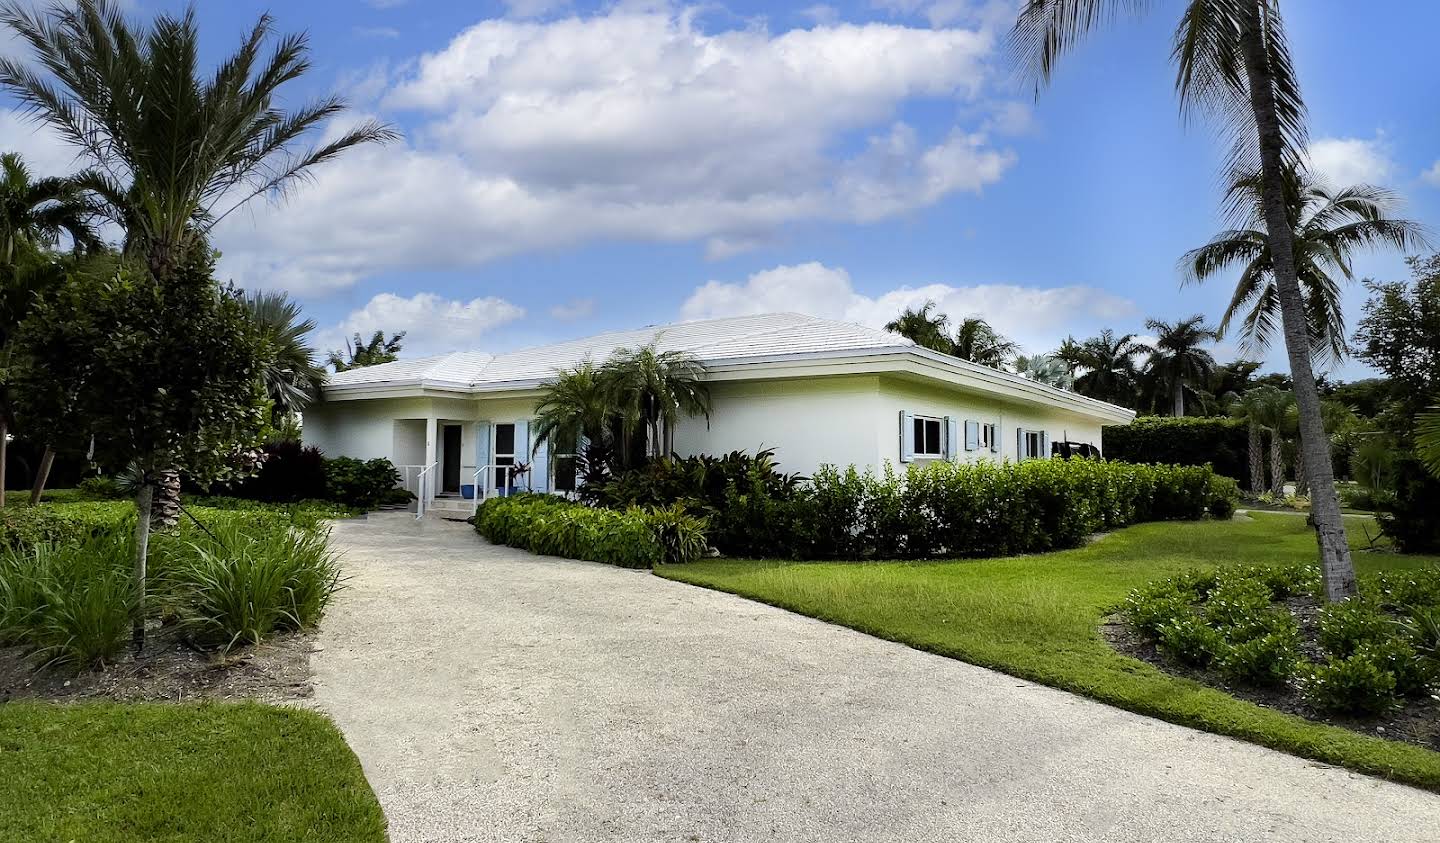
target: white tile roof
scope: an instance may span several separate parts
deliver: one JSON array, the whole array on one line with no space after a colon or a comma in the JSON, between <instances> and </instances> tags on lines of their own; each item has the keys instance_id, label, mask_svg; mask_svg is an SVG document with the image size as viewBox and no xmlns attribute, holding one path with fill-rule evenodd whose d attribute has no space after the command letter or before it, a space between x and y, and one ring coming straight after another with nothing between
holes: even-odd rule
<instances>
[{"instance_id":1,"label":"white tile roof","mask_svg":"<svg viewBox=\"0 0 1440 843\"><path fill-rule=\"evenodd\" d=\"M605 333L580 339L493 355L481 352L464 352L358 368L332 375L328 385L334 387L420 382L481 387L547 379L560 369L572 367L588 359L601 364L617 349L638 347L655 341L660 350L683 350L705 363L800 354L914 346L913 342L897 335L851 323L816 318L794 313L772 313L656 326Z\"/></svg>"}]
</instances>

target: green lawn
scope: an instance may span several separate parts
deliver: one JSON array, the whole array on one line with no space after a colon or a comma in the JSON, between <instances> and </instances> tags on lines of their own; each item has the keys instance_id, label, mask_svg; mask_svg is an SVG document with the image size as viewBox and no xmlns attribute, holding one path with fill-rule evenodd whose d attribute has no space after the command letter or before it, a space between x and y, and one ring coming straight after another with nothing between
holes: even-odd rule
<instances>
[{"instance_id":1,"label":"green lawn","mask_svg":"<svg viewBox=\"0 0 1440 843\"><path fill-rule=\"evenodd\" d=\"M1173 677L1145 663L1117 654L1098 636L1097 624L1135 587L1191 567L1236 563L1280 563L1315 559L1315 541L1303 518L1287 515L1255 515L1254 520L1152 523L1122 530L1082 549L1013 558L922 563L798 563L716 560L659 568L659 576L727 591L916 647L1079 693L1127 709L1440 791L1440 753L1315 723L1248 703L1193 681ZM1361 572L1435 564L1437 559L1357 552L1355 560ZM1353 534L1362 539L1357 519L1346 519Z\"/></svg>"},{"instance_id":2,"label":"green lawn","mask_svg":"<svg viewBox=\"0 0 1440 843\"><path fill-rule=\"evenodd\" d=\"M317 713L252 704L80 704L0 703L0 841L236 841L385 841L385 819L356 759L335 727Z\"/></svg>"}]
</instances>

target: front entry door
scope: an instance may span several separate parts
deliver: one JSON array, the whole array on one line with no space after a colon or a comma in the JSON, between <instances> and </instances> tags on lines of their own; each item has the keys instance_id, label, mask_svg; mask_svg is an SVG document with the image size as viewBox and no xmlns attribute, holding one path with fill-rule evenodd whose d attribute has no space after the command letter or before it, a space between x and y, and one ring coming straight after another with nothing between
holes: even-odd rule
<instances>
[{"instance_id":1,"label":"front entry door","mask_svg":"<svg viewBox=\"0 0 1440 843\"><path fill-rule=\"evenodd\" d=\"M460 489L462 428L458 425L445 425L443 429L442 452L442 476L441 491L449 493L458 493Z\"/></svg>"}]
</instances>

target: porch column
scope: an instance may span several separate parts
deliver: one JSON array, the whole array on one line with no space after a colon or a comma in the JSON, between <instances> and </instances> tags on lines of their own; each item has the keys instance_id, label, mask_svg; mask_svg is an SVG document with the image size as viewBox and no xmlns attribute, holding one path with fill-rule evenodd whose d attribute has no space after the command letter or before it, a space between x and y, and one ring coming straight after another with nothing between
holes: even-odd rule
<instances>
[{"instance_id":1,"label":"porch column","mask_svg":"<svg viewBox=\"0 0 1440 843\"><path fill-rule=\"evenodd\" d=\"M440 469L437 463L438 419L432 415L426 418L425 447L425 466L429 469L424 486L427 502L433 502L439 479L437 475Z\"/></svg>"}]
</instances>

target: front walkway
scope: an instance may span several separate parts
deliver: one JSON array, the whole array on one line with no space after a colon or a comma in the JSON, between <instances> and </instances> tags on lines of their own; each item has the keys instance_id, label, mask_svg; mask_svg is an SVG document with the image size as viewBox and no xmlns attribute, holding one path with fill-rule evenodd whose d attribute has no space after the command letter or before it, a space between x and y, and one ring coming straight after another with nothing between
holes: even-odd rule
<instances>
[{"instance_id":1,"label":"front walkway","mask_svg":"<svg viewBox=\"0 0 1440 843\"><path fill-rule=\"evenodd\" d=\"M393 841L1009 841L1435 841L1440 824L1440 797L1114 709L1082 698L730 596L635 572L487 546L468 526L390 514L337 524L333 535L352 579L324 622L314 663L318 704L335 718L359 756L389 818Z\"/></svg>"}]
</instances>

